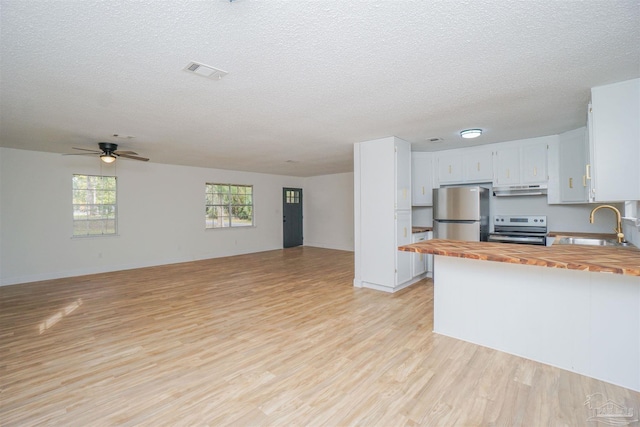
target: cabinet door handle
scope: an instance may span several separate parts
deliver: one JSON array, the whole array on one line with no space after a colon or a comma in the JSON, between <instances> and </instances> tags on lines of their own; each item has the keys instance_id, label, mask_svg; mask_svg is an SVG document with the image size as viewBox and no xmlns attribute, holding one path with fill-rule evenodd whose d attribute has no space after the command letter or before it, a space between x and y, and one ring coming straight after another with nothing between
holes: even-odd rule
<instances>
[{"instance_id":1,"label":"cabinet door handle","mask_svg":"<svg viewBox=\"0 0 640 427\"><path fill-rule=\"evenodd\" d=\"M422 194L425 195L425 188L426 187L422 186Z\"/></svg>"},{"instance_id":2,"label":"cabinet door handle","mask_svg":"<svg viewBox=\"0 0 640 427\"><path fill-rule=\"evenodd\" d=\"M592 179L591 174L590 168L590 164L587 164L586 167L586 179Z\"/></svg>"},{"instance_id":3,"label":"cabinet door handle","mask_svg":"<svg viewBox=\"0 0 640 427\"><path fill-rule=\"evenodd\" d=\"M537 167L534 167L533 170L533 175L536 176L537 176Z\"/></svg>"},{"instance_id":4,"label":"cabinet door handle","mask_svg":"<svg viewBox=\"0 0 640 427\"><path fill-rule=\"evenodd\" d=\"M477 171L480 171L480 162L478 162L477 165Z\"/></svg>"},{"instance_id":5,"label":"cabinet door handle","mask_svg":"<svg viewBox=\"0 0 640 427\"><path fill-rule=\"evenodd\" d=\"M407 237L407 229L408 228L404 227L404 237Z\"/></svg>"},{"instance_id":6,"label":"cabinet door handle","mask_svg":"<svg viewBox=\"0 0 640 427\"><path fill-rule=\"evenodd\" d=\"M510 169L507 169L506 177L509 178L510 176Z\"/></svg>"},{"instance_id":7,"label":"cabinet door handle","mask_svg":"<svg viewBox=\"0 0 640 427\"><path fill-rule=\"evenodd\" d=\"M586 184L586 175L583 175L582 177L583 187L584 187L588 186Z\"/></svg>"},{"instance_id":8,"label":"cabinet door handle","mask_svg":"<svg viewBox=\"0 0 640 427\"><path fill-rule=\"evenodd\" d=\"M452 166L450 165L449 164L448 169L449 174L453 173L452 172Z\"/></svg>"},{"instance_id":9,"label":"cabinet door handle","mask_svg":"<svg viewBox=\"0 0 640 427\"><path fill-rule=\"evenodd\" d=\"M572 189L573 187L572 177L570 177L569 180L569 188Z\"/></svg>"}]
</instances>

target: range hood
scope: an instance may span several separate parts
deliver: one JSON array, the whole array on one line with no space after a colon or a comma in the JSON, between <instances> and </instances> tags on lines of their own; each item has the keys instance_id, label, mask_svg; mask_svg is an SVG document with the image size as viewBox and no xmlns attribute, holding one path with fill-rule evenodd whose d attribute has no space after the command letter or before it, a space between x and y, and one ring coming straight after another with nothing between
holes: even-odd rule
<instances>
[{"instance_id":1,"label":"range hood","mask_svg":"<svg viewBox=\"0 0 640 427\"><path fill-rule=\"evenodd\" d=\"M526 196L542 196L547 195L547 184L539 184L535 185L523 185L503 186L493 187L493 195L499 197Z\"/></svg>"}]
</instances>

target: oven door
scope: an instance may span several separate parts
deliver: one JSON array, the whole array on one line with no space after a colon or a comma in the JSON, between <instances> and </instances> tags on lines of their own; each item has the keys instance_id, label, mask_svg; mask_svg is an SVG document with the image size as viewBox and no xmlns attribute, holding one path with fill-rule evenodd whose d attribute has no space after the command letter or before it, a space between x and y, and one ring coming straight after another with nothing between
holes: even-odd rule
<instances>
[{"instance_id":1,"label":"oven door","mask_svg":"<svg viewBox=\"0 0 640 427\"><path fill-rule=\"evenodd\" d=\"M541 245L546 245L546 235L522 235L508 234L490 233L488 240L489 242L512 243L526 244Z\"/></svg>"}]
</instances>

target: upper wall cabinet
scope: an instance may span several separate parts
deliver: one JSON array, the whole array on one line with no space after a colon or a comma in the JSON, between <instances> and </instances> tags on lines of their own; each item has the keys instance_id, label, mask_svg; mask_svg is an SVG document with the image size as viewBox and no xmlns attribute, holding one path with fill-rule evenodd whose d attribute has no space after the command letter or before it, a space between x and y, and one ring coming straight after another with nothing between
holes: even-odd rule
<instances>
[{"instance_id":1,"label":"upper wall cabinet","mask_svg":"<svg viewBox=\"0 0 640 427\"><path fill-rule=\"evenodd\" d=\"M494 184L499 186L527 184L539 184L548 182L547 163L547 152L548 146L546 140L533 143L524 143L497 149L495 158L496 160L496 172Z\"/></svg>"},{"instance_id":2,"label":"upper wall cabinet","mask_svg":"<svg viewBox=\"0 0 640 427\"><path fill-rule=\"evenodd\" d=\"M502 148L497 150L496 155L496 168L495 185L510 185L519 184L521 180L520 177L520 147L513 147L511 148Z\"/></svg>"},{"instance_id":3,"label":"upper wall cabinet","mask_svg":"<svg viewBox=\"0 0 640 427\"><path fill-rule=\"evenodd\" d=\"M438 174L437 175L439 185L448 184L459 183L463 182L462 157L462 152L459 150L448 150L437 153Z\"/></svg>"},{"instance_id":4,"label":"upper wall cabinet","mask_svg":"<svg viewBox=\"0 0 640 427\"><path fill-rule=\"evenodd\" d=\"M398 140L395 145L395 162L396 202L395 209L411 209L411 151L410 144L406 143L406 141Z\"/></svg>"},{"instance_id":5,"label":"upper wall cabinet","mask_svg":"<svg viewBox=\"0 0 640 427\"><path fill-rule=\"evenodd\" d=\"M464 149L462 157L463 161L464 181L469 183L482 182L493 182L493 150L485 148L474 149Z\"/></svg>"},{"instance_id":6,"label":"upper wall cabinet","mask_svg":"<svg viewBox=\"0 0 640 427\"><path fill-rule=\"evenodd\" d=\"M428 152L412 152L412 164L411 168L412 174L412 202L413 206L432 206L433 172L433 154Z\"/></svg>"},{"instance_id":7,"label":"upper wall cabinet","mask_svg":"<svg viewBox=\"0 0 640 427\"><path fill-rule=\"evenodd\" d=\"M587 179L588 139L586 128L583 127L578 129L560 134L558 140L558 154L559 158L558 163L558 184L560 192L560 203L585 203L589 201L589 194L588 187L589 183Z\"/></svg>"},{"instance_id":8,"label":"upper wall cabinet","mask_svg":"<svg viewBox=\"0 0 640 427\"><path fill-rule=\"evenodd\" d=\"M631 200L640 200L640 78L608 85L592 88L592 105L589 112L590 116L590 163L589 177L591 181L591 200L597 202L609 202Z\"/></svg>"},{"instance_id":9,"label":"upper wall cabinet","mask_svg":"<svg viewBox=\"0 0 640 427\"><path fill-rule=\"evenodd\" d=\"M523 184L543 183L548 181L547 166L547 153L548 147L547 142L529 145L521 146L522 166L521 175Z\"/></svg>"},{"instance_id":10,"label":"upper wall cabinet","mask_svg":"<svg viewBox=\"0 0 640 427\"><path fill-rule=\"evenodd\" d=\"M493 152L491 148L473 148L468 148L442 151L437 153L438 171L438 185L466 183L493 182Z\"/></svg>"}]
</instances>

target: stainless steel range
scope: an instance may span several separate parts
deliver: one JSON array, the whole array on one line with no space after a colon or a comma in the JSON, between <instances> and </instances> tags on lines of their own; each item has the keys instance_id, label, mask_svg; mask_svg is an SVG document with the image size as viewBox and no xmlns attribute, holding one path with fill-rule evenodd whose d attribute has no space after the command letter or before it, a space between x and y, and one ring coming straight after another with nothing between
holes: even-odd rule
<instances>
[{"instance_id":1,"label":"stainless steel range","mask_svg":"<svg viewBox=\"0 0 640 427\"><path fill-rule=\"evenodd\" d=\"M547 225L547 217L538 215L534 216L495 215L493 220L494 226L494 232L489 235L488 241L492 242L513 243L541 245L546 245Z\"/></svg>"}]
</instances>

